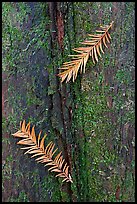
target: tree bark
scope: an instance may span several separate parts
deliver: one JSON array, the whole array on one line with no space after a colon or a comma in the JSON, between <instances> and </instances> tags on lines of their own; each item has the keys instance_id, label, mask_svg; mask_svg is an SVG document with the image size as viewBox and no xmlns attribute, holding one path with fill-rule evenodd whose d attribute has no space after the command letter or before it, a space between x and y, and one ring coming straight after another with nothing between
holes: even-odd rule
<instances>
[{"instance_id":1,"label":"tree bark","mask_svg":"<svg viewBox=\"0 0 137 204\"><path fill-rule=\"evenodd\" d=\"M17 75L10 74L8 83L4 81L2 86L3 92L2 98L3 118L3 138L6 139L7 135L7 128L9 131L8 137L10 146L4 139L3 146L3 162L3 202L7 201L16 202L24 201L31 202L81 202L85 201L90 202L115 202L134 201L135 173L134 167L135 155L134 142L135 138L134 103L134 87L135 75L134 77L135 66L134 51L135 29L134 2L49 2L45 3L27 2L29 16L28 21L23 23L22 28L19 28L23 34L24 38L20 42L20 58L16 59L16 68L7 69L7 71ZM15 139L9 137L10 133L14 133L22 119L29 121L36 126L36 133L41 129L48 134L47 141L54 141L60 152L61 151L69 167L70 174L72 175L73 183L62 183L59 178L40 165L29 159L29 156L23 155L23 151L17 147ZM110 34L112 39L108 49L104 48L104 53L97 64L93 65L91 58L87 64L85 74L79 73L75 82L61 83L58 76L59 70L63 63L69 60L68 55L73 53L72 49L81 46L80 42L84 41L87 37L87 33L94 34L96 29L99 29L100 25L108 25L114 20L114 26ZM15 19L13 33L15 29L16 14L12 14ZM10 187L9 192L6 191L8 184ZM8 113L5 117L5 106ZM14 5L17 9L19 3ZM7 90L10 95L5 95ZM16 54L17 50L13 50ZM12 158L8 156L12 154Z\"/></svg>"}]
</instances>

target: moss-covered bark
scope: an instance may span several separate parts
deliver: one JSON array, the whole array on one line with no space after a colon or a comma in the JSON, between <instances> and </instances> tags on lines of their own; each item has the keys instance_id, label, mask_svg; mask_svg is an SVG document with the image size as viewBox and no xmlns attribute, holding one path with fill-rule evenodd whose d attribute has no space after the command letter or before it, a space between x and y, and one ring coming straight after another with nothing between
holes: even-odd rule
<instances>
[{"instance_id":1,"label":"moss-covered bark","mask_svg":"<svg viewBox=\"0 0 137 204\"><path fill-rule=\"evenodd\" d=\"M2 122L3 134L3 201L20 202L20 201L31 202L71 202L92 201L99 202L134 201L135 175L134 163L135 161L134 142L135 138L134 127L134 84L135 78L134 74L135 68L134 60L135 20L134 10L135 4L132 2L53 2L41 3L29 2L27 3L3 3L3 81L3 118ZM36 125L36 131L42 130L48 133L47 142L52 140L63 154L70 167L70 171L73 179L73 184L67 183L62 183L60 178L55 178L54 173L48 172L46 167L45 169L42 164L37 164L20 150L11 135L19 125L19 121L23 119ZM68 55L72 53L72 48L80 46L80 42L86 39L87 33L93 33L101 24L108 24L114 19L114 26L111 33L112 39L108 49L105 49L105 53L96 65L93 65L89 58L87 65L85 74L79 74L75 82L61 83L56 75L59 71L58 69L62 64L69 59ZM8 90L8 95L5 94L5 90Z\"/></svg>"}]
</instances>

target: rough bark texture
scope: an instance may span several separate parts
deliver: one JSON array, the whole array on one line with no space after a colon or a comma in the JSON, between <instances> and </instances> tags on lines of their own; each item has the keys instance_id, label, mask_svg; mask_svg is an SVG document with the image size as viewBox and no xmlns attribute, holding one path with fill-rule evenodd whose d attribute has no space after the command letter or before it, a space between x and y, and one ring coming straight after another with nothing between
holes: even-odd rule
<instances>
[{"instance_id":1,"label":"rough bark texture","mask_svg":"<svg viewBox=\"0 0 137 204\"><path fill-rule=\"evenodd\" d=\"M71 202L76 202L89 201L102 202L106 201L113 202L119 201L120 202L135 201L134 191L135 189L135 172L134 165L135 159L134 140L135 142L134 106L135 58L134 60L135 48L135 6L134 2L49 2L45 3L25 2L28 18L21 23L18 18L18 12L23 15L22 11L25 7L20 7L21 3L5 3L3 7L3 14L6 7L11 5L12 9L9 11L12 22L4 31L11 34L8 43L3 36L3 44L7 43L3 50L3 58L9 55L13 57L4 65L2 88L2 118L3 138L2 169L3 167L2 201L17 202ZM19 128L19 122L23 119L36 125L37 133L41 129L48 134L47 141L54 141L59 149L63 154L70 167L70 172L73 179L73 184L67 183L62 183L60 178L55 178L54 173L49 172L44 168L42 164L38 164L27 155L23 155L23 151L16 144L17 140L10 135ZM112 39L108 49L104 49L105 53L95 66L89 61L87 65L85 74L79 74L75 82L65 83L61 84L57 75L59 72L58 68L69 59L68 55L72 53L72 48L80 46L80 42L86 39L87 33L94 33L97 28L103 24L108 24L114 19L114 25L111 35ZM3 20L8 17L3 15ZM13 37L17 35L16 40ZM22 32L23 36L20 38Z\"/></svg>"}]
</instances>

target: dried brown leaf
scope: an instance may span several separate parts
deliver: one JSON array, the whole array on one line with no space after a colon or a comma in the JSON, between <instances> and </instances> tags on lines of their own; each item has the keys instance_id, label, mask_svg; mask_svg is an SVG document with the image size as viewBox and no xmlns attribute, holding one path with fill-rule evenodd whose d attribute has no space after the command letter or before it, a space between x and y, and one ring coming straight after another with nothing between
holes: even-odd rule
<instances>
[{"instance_id":1,"label":"dried brown leaf","mask_svg":"<svg viewBox=\"0 0 137 204\"><path fill-rule=\"evenodd\" d=\"M59 177L57 176L61 177L65 177L67 176L63 173L60 173L58 174L54 177Z\"/></svg>"},{"instance_id":2,"label":"dried brown leaf","mask_svg":"<svg viewBox=\"0 0 137 204\"><path fill-rule=\"evenodd\" d=\"M110 43L110 41L107 35L105 35L107 42Z\"/></svg>"},{"instance_id":3,"label":"dried brown leaf","mask_svg":"<svg viewBox=\"0 0 137 204\"><path fill-rule=\"evenodd\" d=\"M34 125L32 128L31 134L32 140L35 144L36 142L36 138L34 126L35 127Z\"/></svg>"},{"instance_id":4,"label":"dried brown leaf","mask_svg":"<svg viewBox=\"0 0 137 204\"><path fill-rule=\"evenodd\" d=\"M100 41L100 44L99 44L101 52L104 54L104 52L102 48L102 43Z\"/></svg>"},{"instance_id":5,"label":"dried brown leaf","mask_svg":"<svg viewBox=\"0 0 137 204\"><path fill-rule=\"evenodd\" d=\"M52 169L51 172L61 172L61 170L57 169Z\"/></svg>"},{"instance_id":6,"label":"dried brown leaf","mask_svg":"<svg viewBox=\"0 0 137 204\"><path fill-rule=\"evenodd\" d=\"M105 35L103 38L103 42L106 48L107 47L108 48L107 44L106 46Z\"/></svg>"},{"instance_id":7,"label":"dried brown leaf","mask_svg":"<svg viewBox=\"0 0 137 204\"><path fill-rule=\"evenodd\" d=\"M99 48L99 44L96 46L98 55L101 57L101 54Z\"/></svg>"},{"instance_id":8,"label":"dried brown leaf","mask_svg":"<svg viewBox=\"0 0 137 204\"><path fill-rule=\"evenodd\" d=\"M63 182L69 180L67 179L69 178L65 178L65 179L61 181Z\"/></svg>"},{"instance_id":9,"label":"dried brown leaf","mask_svg":"<svg viewBox=\"0 0 137 204\"><path fill-rule=\"evenodd\" d=\"M95 31L99 34L88 34L90 40L86 40L83 42L80 43L89 47L84 47L74 48L73 51L74 51L81 54L75 55L69 55L74 58L69 62L63 63L62 69L62 72L57 75L61 78L61 82L65 81L66 79L66 83L70 81L72 77L73 83L76 79L78 74L78 72L80 68L80 73L82 73L82 69L83 69L83 73L85 73L85 70L87 62L89 58L89 56L92 56L92 60L94 64L97 62L98 62L98 56L101 57L101 51L104 55L103 47L102 49L102 43L105 47L109 47L107 45L107 43L111 43L109 39L111 38L109 33L108 32L112 26L114 22L112 21L110 25L102 26L101 25L101 30L97 30ZM63 71L64 70L66 71Z\"/></svg>"},{"instance_id":10,"label":"dried brown leaf","mask_svg":"<svg viewBox=\"0 0 137 204\"><path fill-rule=\"evenodd\" d=\"M28 136L28 134L25 135L24 133L19 130L20 131L15 132L17 133L11 134L15 137L27 138Z\"/></svg>"},{"instance_id":11,"label":"dried brown leaf","mask_svg":"<svg viewBox=\"0 0 137 204\"><path fill-rule=\"evenodd\" d=\"M98 59L96 51L96 47L94 45L94 55L97 62L98 62Z\"/></svg>"},{"instance_id":12,"label":"dried brown leaf","mask_svg":"<svg viewBox=\"0 0 137 204\"><path fill-rule=\"evenodd\" d=\"M47 135L48 134L45 134L40 143L40 150L41 148L44 152L44 141Z\"/></svg>"},{"instance_id":13,"label":"dried brown leaf","mask_svg":"<svg viewBox=\"0 0 137 204\"><path fill-rule=\"evenodd\" d=\"M92 48L91 52L92 60L95 65L94 54L94 50Z\"/></svg>"},{"instance_id":14,"label":"dried brown leaf","mask_svg":"<svg viewBox=\"0 0 137 204\"><path fill-rule=\"evenodd\" d=\"M21 126L21 130L22 132L26 132L25 124L25 120L24 120Z\"/></svg>"},{"instance_id":15,"label":"dried brown leaf","mask_svg":"<svg viewBox=\"0 0 137 204\"><path fill-rule=\"evenodd\" d=\"M31 158L38 156L36 157L39 157L34 160L38 163L48 163L44 166L53 166L48 169L49 171L59 173L57 176L61 177L66 178L66 182L72 182L72 179L70 179L68 171L68 165L66 168L64 164L64 168L63 165L65 161L61 155L62 151L61 153L60 151L54 159L53 156L57 150L58 149L57 147L54 151L55 144L51 141L46 147L45 149L44 145L44 141L46 136L46 133L40 142L41 130L38 136L37 138L36 136L34 126L32 127L31 134L30 133L30 123L27 124L25 128L25 119L22 124L21 122L20 124L21 130L16 132L17 133L12 134L14 137L25 138L16 143L19 144L27 146L28 147L24 147L20 148L26 150L27 151L23 154L32 154Z\"/></svg>"},{"instance_id":16,"label":"dried brown leaf","mask_svg":"<svg viewBox=\"0 0 137 204\"><path fill-rule=\"evenodd\" d=\"M107 31L107 36L108 36L110 40L111 38L111 37L109 33Z\"/></svg>"}]
</instances>

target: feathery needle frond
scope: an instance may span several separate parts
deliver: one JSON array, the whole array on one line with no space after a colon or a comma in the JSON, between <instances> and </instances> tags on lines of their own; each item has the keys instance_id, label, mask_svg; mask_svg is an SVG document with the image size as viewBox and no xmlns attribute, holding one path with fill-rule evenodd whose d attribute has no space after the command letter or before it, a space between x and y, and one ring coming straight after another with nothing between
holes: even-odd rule
<instances>
[{"instance_id":1,"label":"feathery needle frond","mask_svg":"<svg viewBox=\"0 0 137 204\"><path fill-rule=\"evenodd\" d=\"M89 47L84 47L74 48L73 50L79 54L75 55L68 55L72 57L71 61L67 62L64 62L61 68L58 68L63 71L61 72L57 75L61 78L61 82L64 82L62 81L66 80L66 83L70 81L71 77L74 83L75 79L76 80L79 69L81 73L83 68L83 73L85 73L85 68L90 55L94 64L99 61L99 57L101 57L101 53L105 54L104 53L102 45L103 45L108 48L107 43L110 43L111 35L110 37L109 30L111 29L114 22L113 20L110 25L102 26L101 25L100 30L96 30L97 34L88 34L88 35L90 39L83 42L80 44L86 45Z\"/></svg>"},{"instance_id":2,"label":"feathery needle frond","mask_svg":"<svg viewBox=\"0 0 137 204\"><path fill-rule=\"evenodd\" d=\"M73 183L71 176L68 171L69 167L63 158L63 156L61 156L62 152L58 153L56 157L54 159L53 156L58 149L57 147L54 151L55 144L51 141L46 147L44 145L45 139L47 135L45 134L43 138L40 141L41 132L42 132L41 130L38 136L36 136L35 131L35 127L33 126L30 132L30 124L29 122L26 126L25 121L21 122L20 123L20 130L13 134L11 134L15 137L22 138L17 144L19 144L27 146L28 147L24 147L20 148L26 150L27 151L23 154L34 154L30 157L38 157L34 160L38 163L46 163L45 167L46 166L50 167L48 170L52 172L52 171L57 173L56 177L62 177L65 179L61 181L64 182L64 181Z\"/></svg>"}]
</instances>

